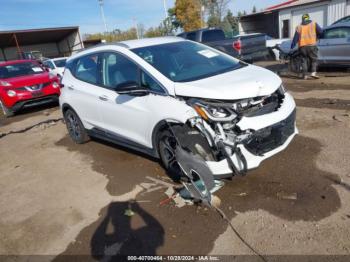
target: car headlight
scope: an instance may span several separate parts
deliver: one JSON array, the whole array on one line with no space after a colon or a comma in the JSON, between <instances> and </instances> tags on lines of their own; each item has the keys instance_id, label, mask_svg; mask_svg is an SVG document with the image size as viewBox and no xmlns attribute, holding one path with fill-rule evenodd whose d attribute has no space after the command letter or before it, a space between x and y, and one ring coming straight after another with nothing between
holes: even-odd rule
<instances>
[{"instance_id":1,"label":"car headlight","mask_svg":"<svg viewBox=\"0 0 350 262\"><path fill-rule=\"evenodd\" d=\"M7 87L12 86L11 84L5 81L1 80L0 81L0 85L3 86Z\"/></svg>"},{"instance_id":2,"label":"car headlight","mask_svg":"<svg viewBox=\"0 0 350 262\"><path fill-rule=\"evenodd\" d=\"M50 72L49 73L49 79L53 79L57 77L54 73Z\"/></svg>"},{"instance_id":3,"label":"car headlight","mask_svg":"<svg viewBox=\"0 0 350 262\"><path fill-rule=\"evenodd\" d=\"M198 114L200 116L205 120L210 120L218 122L226 122L233 121L237 116L237 114L228 108L205 105L199 104L198 103L193 106L195 110Z\"/></svg>"},{"instance_id":4,"label":"car headlight","mask_svg":"<svg viewBox=\"0 0 350 262\"><path fill-rule=\"evenodd\" d=\"M53 88L59 88L60 86L57 82L53 82L52 85Z\"/></svg>"},{"instance_id":5,"label":"car headlight","mask_svg":"<svg viewBox=\"0 0 350 262\"><path fill-rule=\"evenodd\" d=\"M8 96L11 97L15 97L16 96L16 92L13 90L8 90L7 93Z\"/></svg>"},{"instance_id":6,"label":"car headlight","mask_svg":"<svg viewBox=\"0 0 350 262\"><path fill-rule=\"evenodd\" d=\"M284 95L287 91L283 85L282 83L278 89L278 92L283 95L283 93Z\"/></svg>"}]
</instances>

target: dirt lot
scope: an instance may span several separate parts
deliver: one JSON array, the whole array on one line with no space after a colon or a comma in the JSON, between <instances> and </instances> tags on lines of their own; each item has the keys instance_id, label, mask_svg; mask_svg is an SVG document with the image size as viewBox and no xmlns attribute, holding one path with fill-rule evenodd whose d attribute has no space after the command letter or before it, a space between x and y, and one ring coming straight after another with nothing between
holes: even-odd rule
<instances>
[{"instance_id":1,"label":"dirt lot","mask_svg":"<svg viewBox=\"0 0 350 262\"><path fill-rule=\"evenodd\" d=\"M72 144L62 121L39 125L23 133L11 134L0 139L0 255L51 255L46 259L66 260L64 255L79 254L91 255L95 259L101 259L104 255L127 254L248 255L252 253L214 211L202 207L190 206L178 208L172 203L158 204L167 197L164 193L172 182L157 161L105 142L95 140L83 145ZM283 78L285 85L295 98L298 106L297 123L300 133L284 152L264 162L260 168L251 172L246 176L227 181L225 187L216 194L223 200L222 208L242 237L262 255L350 255L350 73L337 73L323 72L320 80L303 81L288 77ZM58 107L46 107L24 112L10 119L0 118L0 133L19 130L48 119L59 119L61 115ZM129 207L136 213L130 217L124 214ZM275 65L263 64L274 70ZM136 199L137 203L130 203L131 199Z\"/></svg>"}]
</instances>

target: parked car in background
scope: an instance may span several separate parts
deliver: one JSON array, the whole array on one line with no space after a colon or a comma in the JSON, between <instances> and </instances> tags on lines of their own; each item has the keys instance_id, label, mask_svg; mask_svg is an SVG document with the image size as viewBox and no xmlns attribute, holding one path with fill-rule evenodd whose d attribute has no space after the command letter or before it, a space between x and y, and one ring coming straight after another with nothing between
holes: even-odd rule
<instances>
[{"instance_id":1,"label":"parked car in background","mask_svg":"<svg viewBox=\"0 0 350 262\"><path fill-rule=\"evenodd\" d=\"M23 51L18 54L18 59L21 60L32 60L43 61L44 57L43 58L42 52L38 51Z\"/></svg>"},{"instance_id":2,"label":"parked car in background","mask_svg":"<svg viewBox=\"0 0 350 262\"><path fill-rule=\"evenodd\" d=\"M60 88L59 79L54 75L46 71L37 61L25 60L16 60L3 63L0 64L0 105L6 117L12 116L16 112L24 108L30 107L56 101L57 103L60 92Z\"/></svg>"},{"instance_id":3,"label":"parked car in background","mask_svg":"<svg viewBox=\"0 0 350 262\"><path fill-rule=\"evenodd\" d=\"M326 66L330 65L337 66L343 66L350 67L350 22L346 22L344 23L337 23L330 26L324 28L322 37L318 41L317 45L319 49L318 54L318 64L321 66ZM291 50L291 40L283 42L280 46L284 53L288 53L293 50Z\"/></svg>"},{"instance_id":4,"label":"parked car in background","mask_svg":"<svg viewBox=\"0 0 350 262\"><path fill-rule=\"evenodd\" d=\"M59 58L47 59L43 61L43 65L48 68L49 68L50 72L51 72L56 75L60 78L62 78L66 63L67 57L61 57L63 58Z\"/></svg>"},{"instance_id":5,"label":"parked car in background","mask_svg":"<svg viewBox=\"0 0 350 262\"><path fill-rule=\"evenodd\" d=\"M95 47L81 52L68 59L62 82L63 86L60 98L60 104L70 137L77 143L83 143L93 136L131 148L161 159L164 167L170 171L178 167L175 150L179 144L204 161L216 179L244 173L248 170L258 167L263 160L271 157L286 148L298 131L295 125L296 107L293 98L283 87L281 79L274 73L266 69L245 63L226 54L205 45L175 37L162 37L127 41Z\"/></svg>"},{"instance_id":6,"label":"parked car in background","mask_svg":"<svg viewBox=\"0 0 350 262\"><path fill-rule=\"evenodd\" d=\"M251 62L264 58L268 55L268 51L266 45L265 34L254 34L238 35L232 38L226 38L223 30L219 29L202 29L194 31L181 33L178 36L183 38L205 44L218 50L226 53L236 58L240 59L244 61Z\"/></svg>"},{"instance_id":7,"label":"parked car in background","mask_svg":"<svg viewBox=\"0 0 350 262\"><path fill-rule=\"evenodd\" d=\"M276 39L271 37L267 35L265 36L266 42L266 46L268 49L271 55L274 60L279 61L280 59L280 51L274 47L279 46L284 42L291 39L287 38L281 39Z\"/></svg>"},{"instance_id":8,"label":"parked car in background","mask_svg":"<svg viewBox=\"0 0 350 262\"><path fill-rule=\"evenodd\" d=\"M333 25L341 23L350 22L350 16L346 16L338 20L331 25Z\"/></svg>"}]
</instances>

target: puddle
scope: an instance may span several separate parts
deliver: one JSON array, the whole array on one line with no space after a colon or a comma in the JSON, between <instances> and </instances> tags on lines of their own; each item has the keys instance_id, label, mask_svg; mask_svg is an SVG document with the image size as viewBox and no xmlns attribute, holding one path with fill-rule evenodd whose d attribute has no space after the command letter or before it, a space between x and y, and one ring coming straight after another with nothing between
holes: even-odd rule
<instances>
[{"instance_id":1,"label":"puddle","mask_svg":"<svg viewBox=\"0 0 350 262\"><path fill-rule=\"evenodd\" d=\"M250 172L246 177L239 177L227 182L217 194L222 200L222 208L230 219L234 218L235 211L243 212L262 209L278 217L291 221L318 221L329 216L338 210L341 204L338 194L334 187L340 180L338 176L318 169L315 164L316 158L321 149L321 144L316 140L298 136L284 152L264 162L260 168ZM192 206L177 208L170 204L160 206L159 203L167 197L162 190L138 195L140 208L147 213L149 223L137 214L131 218L126 227L120 227L124 222L117 219L123 219L125 203L115 202L101 210L98 220L80 232L75 242L70 244L62 255L79 254L102 254L105 246L109 250L119 251L120 243L129 242L123 245L123 253L131 254L135 253L135 247L142 251L148 245L147 241L153 238L149 232L155 232L154 239L151 249L157 254L206 254L212 250L214 242L228 227L215 212L200 207ZM145 182L144 176L165 176L165 172L161 169L157 162L152 161L105 144L100 144L93 142L80 146L73 146L66 138L57 144L68 146L69 149L90 155L94 160L93 166L96 170L104 168L103 172L109 177L108 191L122 194L118 190L124 192L141 181ZM130 233L134 241L130 244L128 238ZM55 259L64 261L64 255ZM106 226L106 219L111 222Z\"/></svg>"}]
</instances>

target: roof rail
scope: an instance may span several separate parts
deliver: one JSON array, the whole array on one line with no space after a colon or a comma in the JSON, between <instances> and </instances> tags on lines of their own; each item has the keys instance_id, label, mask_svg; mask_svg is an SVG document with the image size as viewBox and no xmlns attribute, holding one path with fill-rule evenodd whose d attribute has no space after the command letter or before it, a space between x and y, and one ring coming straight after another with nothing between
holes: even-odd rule
<instances>
[{"instance_id":1,"label":"roof rail","mask_svg":"<svg viewBox=\"0 0 350 262\"><path fill-rule=\"evenodd\" d=\"M129 46L123 43L117 42L111 42L107 43L100 43L96 45L88 47L88 48L81 49L76 52L76 54L77 54L86 50L90 50L90 49L102 46L109 45L115 45L126 48L129 48Z\"/></svg>"}]
</instances>

